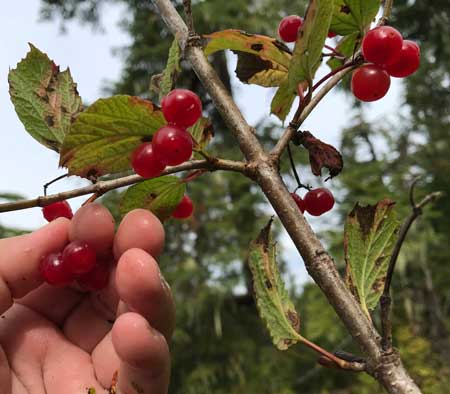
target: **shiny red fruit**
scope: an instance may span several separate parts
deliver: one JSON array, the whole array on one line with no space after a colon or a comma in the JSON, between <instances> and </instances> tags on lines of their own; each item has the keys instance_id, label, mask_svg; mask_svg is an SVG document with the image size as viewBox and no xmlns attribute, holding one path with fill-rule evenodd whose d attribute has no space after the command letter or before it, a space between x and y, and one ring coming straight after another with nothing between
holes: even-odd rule
<instances>
[{"instance_id":1,"label":"shiny red fruit","mask_svg":"<svg viewBox=\"0 0 450 394\"><path fill-rule=\"evenodd\" d=\"M171 166L180 164L191 158L193 145L191 136L187 130L181 127L173 125L167 125L158 130L154 135L152 141L153 152L159 160L164 161Z\"/></svg>"},{"instance_id":2,"label":"shiny red fruit","mask_svg":"<svg viewBox=\"0 0 450 394\"><path fill-rule=\"evenodd\" d=\"M85 274L81 275L77 278L77 283L83 288L87 290L96 291L106 288L109 282L109 278L111 269L109 263L105 261L98 261L91 271Z\"/></svg>"},{"instance_id":3,"label":"shiny red fruit","mask_svg":"<svg viewBox=\"0 0 450 394\"><path fill-rule=\"evenodd\" d=\"M42 277L47 283L54 285L62 286L70 284L73 280L74 276L68 271L63 263L62 253L53 253L46 256L40 261L39 270Z\"/></svg>"},{"instance_id":4,"label":"shiny red fruit","mask_svg":"<svg viewBox=\"0 0 450 394\"><path fill-rule=\"evenodd\" d=\"M419 46L415 43L408 40L404 40L400 53L396 61L391 64L386 65L385 68L389 75L400 78L406 77L414 73L419 68L420 64L420 50Z\"/></svg>"},{"instance_id":5,"label":"shiny red fruit","mask_svg":"<svg viewBox=\"0 0 450 394\"><path fill-rule=\"evenodd\" d=\"M87 243L83 241L73 241L64 248L62 255L63 263L67 271L75 275L83 274L88 272L92 270L96 263L96 253L94 249Z\"/></svg>"},{"instance_id":6,"label":"shiny red fruit","mask_svg":"<svg viewBox=\"0 0 450 394\"><path fill-rule=\"evenodd\" d=\"M319 216L333 208L335 202L334 198L332 194L328 189L324 188L317 188L307 192L304 198L304 202L306 211L310 214L314 216Z\"/></svg>"},{"instance_id":7,"label":"shiny red fruit","mask_svg":"<svg viewBox=\"0 0 450 394\"><path fill-rule=\"evenodd\" d=\"M295 42L297 39L298 32L303 22L302 18L296 15L291 15L283 18L280 22L278 29L278 33L281 39L286 42Z\"/></svg>"},{"instance_id":8,"label":"shiny red fruit","mask_svg":"<svg viewBox=\"0 0 450 394\"><path fill-rule=\"evenodd\" d=\"M291 195L301 212L304 213L305 209L305 205L304 201L301 197L294 193L291 193Z\"/></svg>"},{"instance_id":9,"label":"shiny red fruit","mask_svg":"<svg viewBox=\"0 0 450 394\"><path fill-rule=\"evenodd\" d=\"M172 214L173 217L179 219L185 219L191 216L194 208L192 200L186 195L184 195L183 198L176 208L174 212Z\"/></svg>"},{"instance_id":10,"label":"shiny red fruit","mask_svg":"<svg viewBox=\"0 0 450 394\"><path fill-rule=\"evenodd\" d=\"M202 105L198 96L190 90L184 89L175 89L162 99L161 105L164 116L168 123L170 123L187 128L195 124L201 116L202 112Z\"/></svg>"},{"instance_id":11,"label":"shiny red fruit","mask_svg":"<svg viewBox=\"0 0 450 394\"><path fill-rule=\"evenodd\" d=\"M328 38L333 38L337 36L337 33L333 32L334 31L329 31L328 34Z\"/></svg>"},{"instance_id":12,"label":"shiny red fruit","mask_svg":"<svg viewBox=\"0 0 450 394\"><path fill-rule=\"evenodd\" d=\"M362 43L362 53L366 61L379 65L384 65L393 62L399 55L402 48L403 39L400 33L395 29L389 26L380 26L369 31L364 37Z\"/></svg>"},{"instance_id":13,"label":"shiny red fruit","mask_svg":"<svg viewBox=\"0 0 450 394\"><path fill-rule=\"evenodd\" d=\"M150 178L159 176L162 173L166 166L166 163L159 158L154 154L152 144L151 142L147 142L142 144L135 149L132 155L132 159L131 163L134 170L137 174L145 178Z\"/></svg>"},{"instance_id":14,"label":"shiny red fruit","mask_svg":"<svg viewBox=\"0 0 450 394\"><path fill-rule=\"evenodd\" d=\"M60 217L65 217L71 219L73 216L72 210L68 202L64 200L65 201L60 201L50 204L42 208L43 215L46 220L50 222Z\"/></svg>"},{"instance_id":15,"label":"shiny red fruit","mask_svg":"<svg viewBox=\"0 0 450 394\"><path fill-rule=\"evenodd\" d=\"M365 65L354 71L352 75L351 86L351 90L356 97L362 101L369 102L378 100L385 96L389 89L390 85L390 78L387 72L375 65Z\"/></svg>"}]
</instances>

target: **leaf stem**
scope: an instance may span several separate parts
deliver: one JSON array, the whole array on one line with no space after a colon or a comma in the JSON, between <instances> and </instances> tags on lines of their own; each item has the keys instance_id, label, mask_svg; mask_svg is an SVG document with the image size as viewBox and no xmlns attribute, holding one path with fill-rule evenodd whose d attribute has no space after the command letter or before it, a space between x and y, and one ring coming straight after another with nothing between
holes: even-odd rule
<instances>
[{"instance_id":1,"label":"leaf stem","mask_svg":"<svg viewBox=\"0 0 450 394\"><path fill-rule=\"evenodd\" d=\"M440 192L434 192L426 196L418 203L415 202L414 195L414 188L421 177L416 177L411 184L409 194L409 198L412 211L401 227L397 241L390 259L383 291L383 293L380 299L382 335L382 349L387 352L392 352L392 333L391 310L391 303L390 288L397 260L401 249L409 230L414 222L423 212L423 207L441 197L444 194Z\"/></svg>"}]
</instances>

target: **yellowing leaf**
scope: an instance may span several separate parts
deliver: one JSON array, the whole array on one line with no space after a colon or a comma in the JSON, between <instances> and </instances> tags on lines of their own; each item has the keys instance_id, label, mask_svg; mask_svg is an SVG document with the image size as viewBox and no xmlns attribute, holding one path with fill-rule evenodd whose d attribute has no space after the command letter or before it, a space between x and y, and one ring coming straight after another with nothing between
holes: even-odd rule
<instances>
[{"instance_id":1,"label":"yellowing leaf","mask_svg":"<svg viewBox=\"0 0 450 394\"><path fill-rule=\"evenodd\" d=\"M280 120L284 122L291 109L293 103L296 97L296 95L292 93L289 87L289 83L286 78L283 83L278 88L275 95L272 100L271 107L271 113L277 116Z\"/></svg>"},{"instance_id":2,"label":"yellowing leaf","mask_svg":"<svg viewBox=\"0 0 450 394\"><path fill-rule=\"evenodd\" d=\"M60 165L69 169L69 173L85 177L97 176L120 172L130 168L130 157L133 150L144 140L151 140L152 135L161 127L167 124L160 109L149 101L136 97L120 95L105 99L99 99L78 116L65 139L60 154Z\"/></svg>"},{"instance_id":3,"label":"yellowing leaf","mask_svg":"<svg viewBox=\"0 0 450 394\"><path fill-rule=\"evenodd\" d=\"M256 303L260 316L266 324L272 338L274 345L280 350L286 350L292 345L301 341L302 337L298 333L300 326L300 321L292 301L290 300L279 272L276 260L276 248L271 235L270 231L272 220L267 224L262 230L256 239L251 244L248 259L248 263L252 273Z\"/></svg>"},{"instance_id":4,"label":"yellowing leaf","mask_svg":"<svg viewBox=\"0 0 450 394\"><path fill-rule=\"evenodd\" d=\"M25 58L18 64L16 69L10 70L8 78L10 96L18 116L28 133L39 142L48 148L58 151L71 124L76 115L82 110L82 103L69 69L60 72L59 67L44 53L30 44L30 50Z\"/></svg>"},{"instance_id":5,"label":"yellowing leaf","mask_svg":"<svg viewBox=\"0 0 450 394\"><path fill-rule=\"evenodd\" d=\"M375 308L383 291L389 260L396 242L399 226L394 209L394 202L386 199L375 205L363 207L357 204L348 217L345 225L344 244L346 267L346 280L349 287L369 317L369 311Z\"/></svg>"},{"instance_id":6,"label":"yellowing leaf","mask_svg":"<svg viewBox=\"0 0 450 394\"><path fill-rule=\"evenodd\" d=\"M186 186L177 176L164 176L147 180L130 187L126 192L122 200L120 207L120 212L122 216L134 209L141 208L149 210L155 214L161 221L169 218L181 200L185 192Z\"/></svg>"}]
</instances>

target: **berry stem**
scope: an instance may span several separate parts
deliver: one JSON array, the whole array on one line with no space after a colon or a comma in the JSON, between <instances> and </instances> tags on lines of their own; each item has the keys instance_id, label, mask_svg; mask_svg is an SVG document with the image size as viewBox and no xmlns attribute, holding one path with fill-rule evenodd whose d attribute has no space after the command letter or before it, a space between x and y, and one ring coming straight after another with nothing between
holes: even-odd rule
<instances>
[{"instance_id":1,"label":"berry stem","mask_svg":"<svg viewBox=\"0 0 450 394\"><path fill-rule=\"evenodd\" d=\"M45 184L44 184L43 188L44 192L44 196L48 195L47 194L47 190L49 186L56 182L69 176L69 174L67 173L62 175L61 175Z\"/></svg>"},{"instance_id":2,"label":"berry stem","mask_svg":"<svg viewBox=\"0 0 450 394\"><path fill-rule=\"evenodd\" d=\"M301 183L298 173L296 169L295 162L294 163L292 152L290 147L290 143L288 143L287 148L287 150L292 170L298 186L296 189L296 190L299 188L304 188L308 189L309 188Z\"/></svg>"},{"instance_id":3,"label":"berry stem","mask_svg":"<svg viewBox=\"0 0 450 394\"><path fill-rule=\"evenodd\" d=\"M338 57L340 57L344 58L346 57L334 48L331 46L325 44L324 47L325 48L331 51L331 53Z\"/></svg>"}]
</instances>

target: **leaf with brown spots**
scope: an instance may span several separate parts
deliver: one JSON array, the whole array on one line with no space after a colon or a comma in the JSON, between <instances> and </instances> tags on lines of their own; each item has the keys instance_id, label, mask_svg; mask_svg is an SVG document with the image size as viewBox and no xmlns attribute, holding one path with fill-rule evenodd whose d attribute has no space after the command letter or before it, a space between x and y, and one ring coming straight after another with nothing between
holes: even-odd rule
<instances>
[{"instance_id":1,"label":"leaf with brown spots","mask_svg":"<svg viewBox=\"0 0 450 394\"><path fill-rule=\"evenodd\" d=\"M343 167L343 161L342 156L336 148L331 145L327 144L316 138L308 131L304 131L301 135L300 139L300 143L308 150L311 169L314 175L321 176L322 168L328 168L330 177L335 177L340 173Z\"/></svg>"},{"instance_id":2,"label":"leaf with brown spots","mask_svg":"<svg viewBox=\"0 0 450 394\"><path fill-rule=\"evenodd\" d=\"M291 52L288 47L274 38L262 35L251 34L238 30L234 30L230 29L213 33L203 37L207 39L207 44L205 48L205 54L209 55L215 52L228 49L237 54L238 58L236 73L237 77L244 83L255 84L265 87L270 87L279 86L287 77L288 69L291 57Z\"/></svg>"},{"instance_id":3,"label":"leaf with brown spots","mask_svg":"<svg viewBox=\"0 0 450 394\"><path fill-rule=\"evenodd\" d=\"M335 0L333 16L331 23L330 30L339 35L348 35L356 32L364 34L367 29L376 16L381 4L381 0Z\"/></svg>"},{"instance_id":4,"label":"leaf with brown spots","mask_svg":"<svg viewBox=\"0 0 450 394\"><path fill-rule=\"evenodd\" d=\"M68 131L73 120L82 109L82 103L69 69L61 72L58 66L44 53L30 43L30 50L24 59L19 62L16 69L10 70L8 77L10 96L18 116L28 133L39 142L50 149L58 151Z\"/></svg>"},{"instance_id":5,"label":"leaf with brown spots","mask_svg":"<svg viewBox=\"0 0 450 394\"><path fill-rule=\"evenodd\" d=\"M164 176L147 180L137 184L129 188L124 195L120 205L120 212L122 216L135 209L140 208L146 209L151 211L162 221L169 218L183 197L186 189L185 183L175 176Z\"/></svg>"},{"instance_id":6,"label":"leaf with brown spots","mask_svg":"<svg viewBox=\"0 0 450 394\"><path fill-rule=\"evenodd\" d=\"M256 299L256 303L260 316L265 323L273 340L274 345L280 350L286 350L292 345L302 341L302 337L299 335L300 323L299 317L284 285L278 267L276 259L276 247L271 235L271 227L272 219L268 224L263 228L257 238L251 243L248 258L248 263L252 274L254 291L254 295Z\"/></svg>"},{"instance_id":7,"label":"leaf with brown spots","mask_svg":"<svg viewBox=\"0 0 450 394\"><path fill-rule=\"evenodd\" d=\"M361 206L357 204L347 218L345 226L344 245L346 268L346 283L360 304L365 313L370 317L369 310L373 310L377 305L383 289L390 258L398 236L399 225L394 208L395 203L390 200L386 199L372 206Z\"/></svg>"},{"instance_id":8,"label":"leaf with brown spots","mask_svg":"<svg viewBox=\"0 0 450 394\"><path fill-rule=\"evenodd\" d=\"M83 177L96 176L121 172L131 168L130 159L132 151L143 141L149 141L154 133L166 123L161 110L151 102L137 97L122 95L99 99L78 116L65 139L60 154L60 165L69 169L69 174L75 174Z\"/></svg>"}]
</instances>

